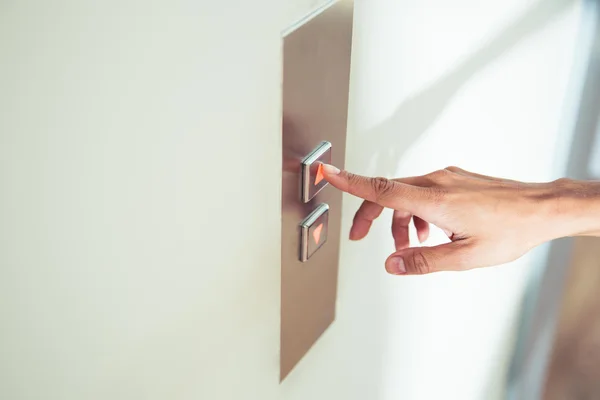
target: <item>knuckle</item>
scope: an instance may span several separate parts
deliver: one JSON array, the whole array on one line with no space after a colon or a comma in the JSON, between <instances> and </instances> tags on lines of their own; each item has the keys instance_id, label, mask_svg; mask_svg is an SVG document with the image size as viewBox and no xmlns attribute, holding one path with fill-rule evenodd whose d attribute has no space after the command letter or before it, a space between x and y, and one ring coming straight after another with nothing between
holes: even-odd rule
<instances>
[{"instance_id":1,"label":"knuckle","mask_svg":"<svg viewBox=\"0 0 600 400\"><path fill-rule=\"evenodd\" d=\"M442 170L437 170L427 175L428 178L434 182L439 183L437 184L442 184L446 182L454 175L453 172L448 169L440 169Z\"/></svg>"},{"instance_id":2,"label":"knuckle","mask_svg":"<svg viewBox=\"0 0 600 400\"><path fill-rule=\"evenodd\" d=\"M560 178L554 181L555 186L559 188L559 189L563 189L568 187L571 185L572 181L571 179L563 177L564 178Z\"/></svg>"},{"instance_id":3,"label":"knuckle","mask_svg":"<svg viewBox=\"0 0 600 400\"><path fill-rule=\"evenodd\" d=\"M444 169L451 172L457 172L462 171L462 169L456 166L449 166Z\"/></svg>"},{"instance_id":4,"label":"knuckle","mask_svg":"<svg viewBox=\"0 0 600 400\"><path fill-rule=\"evenodd\" d=\"M410 266L412 270L412 273L421 275L426 274L433 272L433 266L431 260L424 254L420 252L413 252L410 258Z\"/></svg>"},{"instance_id":5,"label":"knuckle","mask_svg":"<svg viewBox=\"0 0 600 400\"><path fill-rule=\"evenodd\" d=\"M365 188L368 184L367 179L363 176L351 173L348 173L346 177L349 192L354 194L357 193L364 192Z\"/></svg>"},{"instance_id":6,"label":"knuckle","mask_svg":"<svg viewBox=\"0 0 600 400\"><path fill-rule=\"evenodd\" d=\"M386 178L382 177L375 177L371 181L372 188L376 196L376 200L380 200L388 197L393 190L394 186L393 182Z\"/></svg>"},{"instance_id":7,"label":"knuckle","mask_svg":"<svg viewBox=\"0 0 600 400\"><path fill-rule=\"evenodd\" d=\"M348 184L350 187L354 187L360 185L361 181L361 177L353 173L348 172L346 177Z\"/></svg>"}]
</instances>

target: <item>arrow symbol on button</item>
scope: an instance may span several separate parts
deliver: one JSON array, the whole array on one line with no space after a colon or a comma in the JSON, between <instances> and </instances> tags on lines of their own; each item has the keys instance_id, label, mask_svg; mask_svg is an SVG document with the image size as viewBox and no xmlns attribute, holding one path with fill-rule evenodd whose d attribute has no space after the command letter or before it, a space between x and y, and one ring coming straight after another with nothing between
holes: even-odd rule
<instances>
[{"instance_id":1,"label":"arrow symbol on button","mask_svg":"<svg viewBox=\"0 0 600 400\"><path fill-rule=\"evenodd\" d=\"M322 222L319 226L314 229L313 233L313 237L316 244L319 244L323 227L323 223Z\"/></svg>"},{"instance_id":2,"label":"arrow symbol on button","mask_svg":"<svg viewBox=\"0 0 600 400\"><path fill-rule=\"evenodd\" d=\"M323 164L319 164L318 168L317 169L315 180L314 184L316 185L320 183L324 178L323 169Z\"/></svg>"}]
</instances>

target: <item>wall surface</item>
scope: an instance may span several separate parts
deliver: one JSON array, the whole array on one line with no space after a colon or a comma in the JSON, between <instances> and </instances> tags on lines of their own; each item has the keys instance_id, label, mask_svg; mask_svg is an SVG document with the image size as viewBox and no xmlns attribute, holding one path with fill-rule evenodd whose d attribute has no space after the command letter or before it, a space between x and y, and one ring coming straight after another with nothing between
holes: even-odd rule
<instances>
[{"instance_id":1,"label":"wall surface","mask_svg":"<svg viewBox=\"0 0 600 400\"><path fill-rule=\"evenodd\" d=\"M600 299L597 294L597 288L600 283L600 239L595 237L583 237L575 239L574 248L570 262L555 335L555 340L543 393L544 400L583 399L592 399L600 397L600 383L597 378L600 374L600 320L598 316L600 312Z\"/></svg>"},{"instance_id":2,"label":"wall surface","mask_svg":"<svg viewBox=\"0 0 600 400\"><path fill-rule=\"evenodd\" d=\"M287 399L502 399L522 294L536 260L535 253L503 268L400 279L384 274L383 261L392 250L388 212L365 241L342 244L337 320L281 386L278 381L279 312L280 138L281 31L323 2L262 0L238 1L79 3L64 1L0 1L0 399ZM569 139L561 134L561 119L580 19L578 0L523 1L356 0L354 49L347 156L347 168L371 175L412 175L451 165L522 180L549 180L560 176ZM343 227L347 231L359 200L345 197Z\"/></svg>"}]
</instances>

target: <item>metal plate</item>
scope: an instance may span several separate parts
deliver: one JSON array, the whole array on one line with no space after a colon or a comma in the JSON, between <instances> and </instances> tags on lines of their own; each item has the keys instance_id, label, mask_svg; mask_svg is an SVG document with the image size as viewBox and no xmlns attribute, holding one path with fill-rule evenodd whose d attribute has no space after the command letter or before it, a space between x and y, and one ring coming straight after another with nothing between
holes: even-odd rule
<instances>
[{"instance_id":1,"label":"metal plate","mask_svg":"<svg viewBox=\"0 0 600 400\"><path fill-rule=\"evenodd\" d=\"M283 153L282 198L281 333L280 376L283 380L333 321L335 314L340 238L342 194L328 185L306 204L301 199L301 161L324 140L332 143L332 164L344 168L352 35L353 1L339 1L304 21L285 34L283 50ZM329 205L327 242L304 264L299 259L300 223L322 202Z\"/></svg>"}]
</instances>

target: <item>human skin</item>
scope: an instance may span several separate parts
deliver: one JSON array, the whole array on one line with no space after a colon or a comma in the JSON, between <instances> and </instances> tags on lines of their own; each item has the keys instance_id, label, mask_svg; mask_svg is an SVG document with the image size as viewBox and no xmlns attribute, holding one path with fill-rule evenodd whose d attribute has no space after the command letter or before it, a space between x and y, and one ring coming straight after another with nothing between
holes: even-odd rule
<instances>
[{"instance_id":1,"label":"human skin","mask_svg":"<svg viewBox=\"0 0 600 400\"><path fill-rule=\"evenodd\" d=\"M360 240L367 235L372 223L385 208L393 209L392 230L396 250L385 262L386 271L395 275L420 275L443 271L459 271L502 264L515 260L542 243L566 236L600 236L600 181L579 181L565 178L545 183L527 183L481 175L455 167L450 167L421 176L392 179L362 176L324 164L324 176L330 184L340 190L364 199L354 218L350 234L350 240ZM429 225L433 224L443 230L451 240L447 243L430 247L410 247L408 228L412 219L416 228L419 240L423 242L429 236Z\"/></svg>"}]
</instances>

